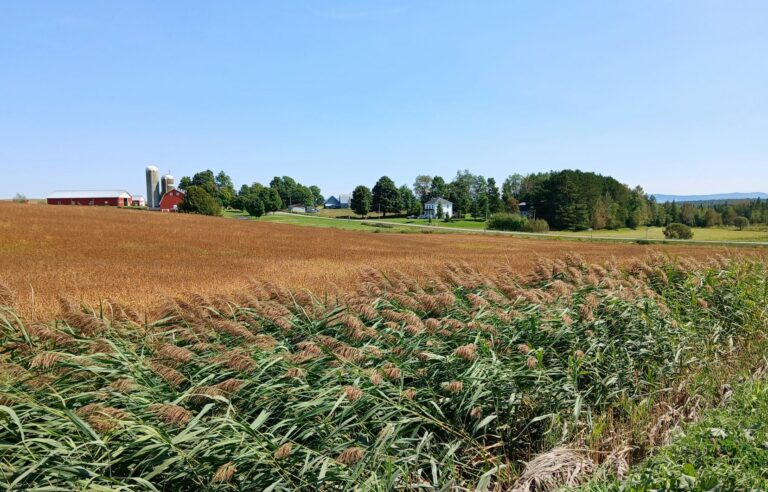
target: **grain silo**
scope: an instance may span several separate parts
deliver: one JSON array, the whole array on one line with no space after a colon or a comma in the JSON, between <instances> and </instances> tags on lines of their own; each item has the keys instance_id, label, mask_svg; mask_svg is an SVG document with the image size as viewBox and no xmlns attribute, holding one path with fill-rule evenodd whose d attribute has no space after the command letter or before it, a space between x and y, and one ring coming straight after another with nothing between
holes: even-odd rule
<instances>
[{"instance_id":1,"label":"grain silo","mask_svg":"<svg viewBox=\"0 0 768 492\"><path fill-rule=\"evenodd\" d=\"M148 166L146 169L147 197L146 203L148 208L158 208L160 201L160 186L159 171L157 167L153 166Z\"/></svg>"},{"instance_id":2,"label":"grain silo","mask_svg":"<svg viewBox=\"0 0 768 492\"><path fill-rule=\"evenodd\" d=\"M165 174L167 175L162 176L160 183L161 183L161 197L171 190L175 189L174 181L174 177L169 174Z\"/></svg>"}]
</instances>

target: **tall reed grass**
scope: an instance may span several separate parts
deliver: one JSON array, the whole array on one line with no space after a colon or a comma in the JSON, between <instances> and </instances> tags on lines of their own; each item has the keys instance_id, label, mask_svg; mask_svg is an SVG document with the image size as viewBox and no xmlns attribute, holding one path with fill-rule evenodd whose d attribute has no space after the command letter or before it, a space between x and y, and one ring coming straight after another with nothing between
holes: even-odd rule
<instances>
[{"instance_id":1,"label":"tall reed grass","mask_svg":"<svg viewBox=\"0 0 768 492\"><path fill-rule=\"evenodd\" d=\"M20 318L13 295L4 295L0 315L0 482L5 488L193 490L402 489L507 489L516 483L534 454L563 446L581 449L594 466L624 467L663 439L676 419L693 418L702 405L696 375L728 365L764 333L768 295L765 264L758 260L721 258L708 262L652 256L625 266L589 264L576 255L560 260L541 260L532 275L524 276L502 269L490 276L467 266L451 265L441 274L417 278L365 270L354 293L329 299L259 283L236 295L169 299L153 317L138 320L128 307L113 303L89 307L63 302L61 319L44 325Z\"/></svg>"}]
</instances>

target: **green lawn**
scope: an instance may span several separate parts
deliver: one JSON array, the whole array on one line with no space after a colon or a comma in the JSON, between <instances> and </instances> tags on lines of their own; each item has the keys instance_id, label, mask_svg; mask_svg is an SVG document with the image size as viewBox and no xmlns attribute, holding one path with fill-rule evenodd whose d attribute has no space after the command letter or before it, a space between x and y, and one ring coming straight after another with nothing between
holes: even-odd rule
<instances>
[{"instance_id":1,"label":"green lawn","mask_svg":"<svg viewBox=\"0 0 768 492\"><path fill-rule=\"evenodd\" d=\"M750 228L744 231L740 231L734 228L692 228L694 233L693 239L703 241L761 241L768 242L768 230L757 228ZM643 227L636 229L600 230L591 232L587 231L580 231L576 232L568 231L558 231L552 233L567 236L586 236L616 238L646 239L665 239L661 227Z\"/></svg>"},{"instance_id":2,"label":"green lawn","mask_svg":"<svg viewBox=\"0 0 768 492\"><path fill-rule=\"evenodd\" d=\"M388 221L386 222L422 225L429 226L427 225L446 227L450 227L464 229L481 230L485 229L485 221L468 219L454 220L450 222L446 222L441 220L433 220L430 224L430 221L426 219L386 218L388 219L381 219Z\"/></svg>"},{"instance_id":3,"label":"green lawn","mask_svg":"<svg viewBox=\"0 0 768 492\"><path fill-rule=\"evenodd\" d=\"M449 221L433 220L431 224L427 219L383 218L368 216L368 224L353 215L351 219L346 219L349 210L329 210L321 209L318 214L286 214L266 215L257 220L263 221L308 226L372 232L380 232L417 233L421 232L448 233L444 228L455 229L457 233L463 231L476 232L485 230L485 221L466 219ZM591 231L553 231L547 234L553 238L561 237L568 238L620 239L641 240L646 239L665 240L661 227L650 227L648 228ZM731 241L768 242L768 229L764 227L754 227L741 231L734 228L722 227L718 228L693 228L694 234L693 241ZM224 216L230 218L251 219L246 213L225 209ZM373 224L369 221L387 222L391 227ZM433 231L423 227L411 227L415 225L420 226L436 226Z\"/></svg>"},{"instance_id":4,"label":"green lawn","mask_svg":"<svg viewBox=\"0 0 768 492\"><path fill-rule=\"evenodd\" d=\"M398 227L396 224L391 227L378 227L372 224L366 224L358 220L349 220L339 219L331 220L313 215L293 214L271 214L265 215L257 219L253 219L246 214L231 211L224 214L226 217L239 218L247 220L258 220L262 222L280 223L285 224L326 228L331 228L369 232L406 233L420 233L421 231L417 229L405 227Z\"/></svg>"}]
</instances>

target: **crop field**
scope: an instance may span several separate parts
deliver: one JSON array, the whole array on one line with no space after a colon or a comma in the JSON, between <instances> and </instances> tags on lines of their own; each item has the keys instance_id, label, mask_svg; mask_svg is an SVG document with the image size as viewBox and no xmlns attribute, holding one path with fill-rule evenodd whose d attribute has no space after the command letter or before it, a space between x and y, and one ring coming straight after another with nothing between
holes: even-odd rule
<instances>
[{"instance_id":1,"label":"crop field","mask_svg":"<svg viewBox=\"0 0 768 492\"><path fill-rule=\"evenodd\" d=\"M489 273L467 265L450 265L442 271L418 276L382 273L370 268L345 296L329 298L257 281L233 295L176 295L145 318L129 305L111 302L89 307L65 298L57 322L31 322L18 314L22 304L11 289L0 289L0 483L7 489L109 490L550 490L559 485L578 485L600 474L620 477L658 446L669 442L676 428L723 400L723 388L751 374L765 362L768 290L765 262L754 258L675 259L656 253L623 264L590 262L573 253L556 260L540 259L525 276L506 266Z\"/></svg>"},{"instance_id":2,"label":"crop field","mask_svg":"<svg viewBox=\"0 0 768 492\"><path fill-rule=\"evenodd\" d=\"M558 257L568 252L580 253L589 261L625 260L654 251L705 258L726 251L721 248L688 247L683 245L645 246L634 244L606 244L453 234L401 233L381 227L378 234L251 221L92 207L65 207L0 203L0 280L17 292L23 314L31 318L50 319L58 312L58 297L63 296L93 304L109 299L125 303L142 312L179 293L221 294L246 286L250 279L269 281L279 286L331 294L353 291L361 269L368 266L385 272L399 271L417 277L450 264L466 263L484 273L491 273L501 267L522 273L529 272L538 257Z\"/></svg>"}]
</instances>

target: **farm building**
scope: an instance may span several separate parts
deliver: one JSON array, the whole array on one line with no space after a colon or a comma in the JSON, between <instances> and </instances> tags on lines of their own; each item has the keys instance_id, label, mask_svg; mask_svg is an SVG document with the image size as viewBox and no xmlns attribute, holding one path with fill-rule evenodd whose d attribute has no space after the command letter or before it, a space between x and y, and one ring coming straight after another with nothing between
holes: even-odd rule
<instances>
[{"instance_id":1,"label":"farm building","mask_svg":"<svg viewBox=\"0 0 768 492\"><path fill-rule=\"evenodd\" d=\"M161 211L166 212L177 212L179 206L183 200L185 195L183 191L176 189L172 189L164 194L159 203L159 207Z\"/></svg>"},{"instance_id":2,"label":"farm building","mask_svg":"<svg viewBox=\"0 0 768 492\"><path fill-rule=\"evenodd\" d=\"M430 218L434 219L438 217L439 208L442 208L443 213L442 217L452 217L453 215L452 202L438 197L439 198L434 198L428 201L424 204L424 211L423 216L426 218Z\"/></svg>"},{"instance_id":3,"label":"farm building","mask_svg":"<svg viewBox=\"0 0 768 492\"><path fill-rule=\"evenodd\" d=\"M335 209L350 208L351 196L350 194L339 194L338 198L334 196L330 196L324 203L324 207L330 209Z\"/></svg>"},{"instance_id":4,"label":"farm building","mask_svg":"<svg viewBox=\"0 0 768 492\"><path fill-rule=\"evenodd\" d=\"M297 205L292 205L290 208L290 212L295 213L306 213L307 209L305 205L299 204Z\"/></svg>"},{"instance_id":5,"label":"farm building","mask_svg":"<svg viewBox=\"0 0 768 492\"><path fill-rule=\"evenodd\" d=\"M133 202L133 206L141 207L145 207L146 203L145 198L141 195L134 195L132 196Z\"/></svg>"},{"instance_id":6,"label":"farm building","mask_svg":"<svg viewBox=\"0 0 768 492\"><path fill-rule=\"evenodd\" d=\"M126 190L96 190L84 191L56 191L50 194L47 198L48 205L76 205L99 206L112 206L123 207L132 205L132 196Z\"/></svg>"}]
</instances>

